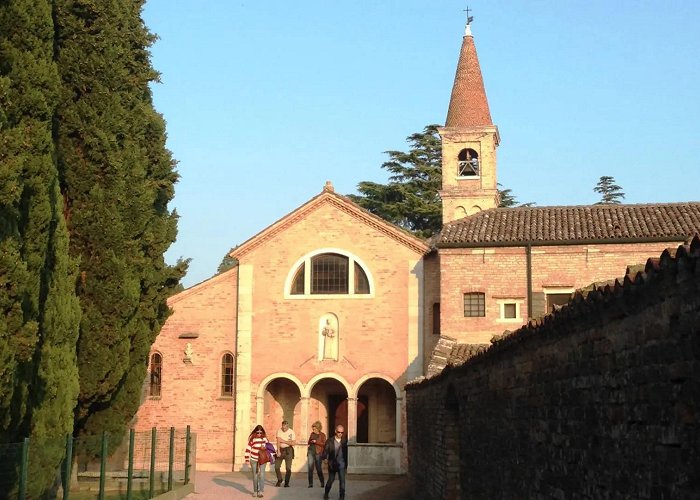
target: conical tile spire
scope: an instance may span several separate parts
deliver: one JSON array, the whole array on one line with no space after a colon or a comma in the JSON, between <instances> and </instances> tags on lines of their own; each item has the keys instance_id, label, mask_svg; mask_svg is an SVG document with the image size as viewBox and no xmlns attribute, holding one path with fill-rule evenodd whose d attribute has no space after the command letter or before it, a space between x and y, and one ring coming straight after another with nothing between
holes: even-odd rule
<instances>
[{"instance_id":1,"label":"conical tile spire","mask_svg":"<svg viewBox=\"0 0 700 500\"><path fill-rule=\"evenodd\" d=\"M458 128L493 125L491 117L475 46L469 23L466 26L450 102L445 126Z\"/></svg>"}]
</instances>

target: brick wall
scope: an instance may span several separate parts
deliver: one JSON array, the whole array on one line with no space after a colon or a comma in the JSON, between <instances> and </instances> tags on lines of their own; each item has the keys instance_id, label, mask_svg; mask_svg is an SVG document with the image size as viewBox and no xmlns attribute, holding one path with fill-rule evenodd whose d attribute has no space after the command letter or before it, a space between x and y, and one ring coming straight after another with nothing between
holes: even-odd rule
<instances>
[{"instance_id":1,"label":"brick wall","mask_svg":"<svg viewBox=\"0 0 700 500\"><path fill-rule=\"evenodd\" d=\"M232 461L234 414L234 398L221 396L221 358L225 352L236 354L236 283L238 269L234 269L212 278L172 297L168 302L173 312L164 325L150 352L162 354L162 379L161 396L157 398L150 397L148 393L149 377L145 379L142 403L134 420L133 427L138 431L145 431L153 427L164 428L173 426L179 429L191 425L192 432L197 433L197 459L202 468L230 470ZM191 343L192 355L189 360L185 360L185 350L187 343Z\"/></svg>"},{"instance_id":2,"label":"brick wall","mask_svg":"<svg viewBox=\"0 0 700 500\"><path fill-rule=\"evenodd\" d=\"M440 249L441 334L452 337L463 343L488 343L493 335L518 328L528 321L526 248L521 247ZM546 246L532 247L531 267L532 292L538 297L546 290L583 288L593 282L624 276L626 266L644 263L650 257L657 256L670 244L666 243L640 243L628 244ZM464 317L463 293L480 292L485 294L486 308L486 317ZM515 299L520 301L520 318L504 320L500 318L499 299Z\"/></svg>"},{"instance_id":3,"label":"brick wall","mask_svg":"<svg viewBox=\"0 0 700 500\"><path fill-rule=\"evenodd\" d=\"M699 498L700 482L700 242L697 237L690 246L679 247L675 257L665 251L660 260L647 262L646 272L617 286L595 291L554 314L495 343L490 349L457 367L449 367L436 377L407 385L408 452L410 476L416 498Z\"/></svg>"}]
</instances>

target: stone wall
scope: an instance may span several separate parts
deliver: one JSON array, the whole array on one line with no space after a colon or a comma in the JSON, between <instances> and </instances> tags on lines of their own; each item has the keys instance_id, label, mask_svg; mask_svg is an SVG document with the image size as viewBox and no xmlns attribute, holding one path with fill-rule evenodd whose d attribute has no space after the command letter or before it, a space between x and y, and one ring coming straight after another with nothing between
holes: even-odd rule
<instances>
[{"instance_id":1,"label":"stone wall","mask_svg":"<svg viewBox=\"0 0 700 500\"><path fill-rule=\"evenodd\" d=\"M458 366L448 366L440 375L407 385L408 455L414 498L699 498L700 486L700 240L696 237L692 243L648 262L645 271L614 285L575 298L570 305L495 342L490 348Z\"/></svg>"}]
</instances>

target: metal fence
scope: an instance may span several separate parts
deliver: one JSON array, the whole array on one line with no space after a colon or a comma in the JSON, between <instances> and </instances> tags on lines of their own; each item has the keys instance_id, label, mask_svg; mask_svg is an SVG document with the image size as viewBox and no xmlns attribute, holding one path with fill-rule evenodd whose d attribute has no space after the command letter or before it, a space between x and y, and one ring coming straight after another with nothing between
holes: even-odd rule
<instances>
[{"instance_id":1,"label":"metal fence","mask_svg":"<svg viewBox=\"0 0 700 500\"><path fill-rule=\"evenodd\" d=\"M194 460L195 438L188 426L185 430L153 428L150 432L137 432L130 430L128 438L116 445L110 442L110 435L104 432L101 436L67 437L61 442L32 442L28 437L21 443L0 444L0 499L15 500L51 499L74 500L137 500L148 499L190 483ZM50 458L55 457L60 458L60 464L52 471L58 460ZM47 467L44 462L53 464Z\"/></svg>"}]
</instances>

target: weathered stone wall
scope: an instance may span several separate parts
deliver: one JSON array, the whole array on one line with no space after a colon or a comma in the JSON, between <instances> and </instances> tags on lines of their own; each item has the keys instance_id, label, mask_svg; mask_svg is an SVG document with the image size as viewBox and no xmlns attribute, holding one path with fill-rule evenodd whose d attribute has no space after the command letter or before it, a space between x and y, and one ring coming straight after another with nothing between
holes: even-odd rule
<instances>
[{"instance_id":1,"label":"weathered stone wall","mask_svg":"<svg viewBox=\"0 0 700 500\"><path fill-rule=\"evenodd\" d=\"M540 322L521 329L495 343L491 348L456 367L449 367L438 376L407 385L408 455L414 498L700 498L700 241L696 237L692 244L648 262L644 273L625 278L625 282L575 299L573 303Z\"/></svg>"}]
</instances>

